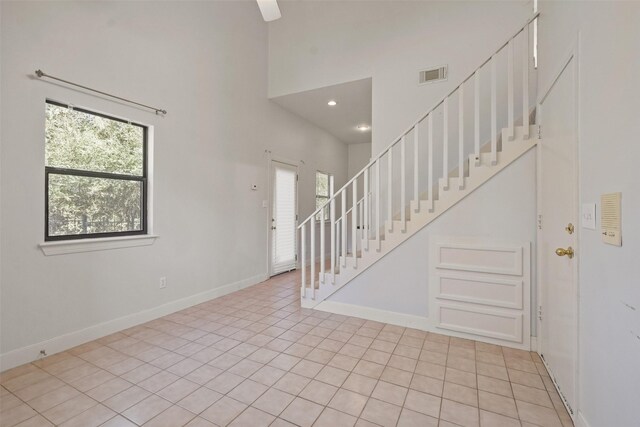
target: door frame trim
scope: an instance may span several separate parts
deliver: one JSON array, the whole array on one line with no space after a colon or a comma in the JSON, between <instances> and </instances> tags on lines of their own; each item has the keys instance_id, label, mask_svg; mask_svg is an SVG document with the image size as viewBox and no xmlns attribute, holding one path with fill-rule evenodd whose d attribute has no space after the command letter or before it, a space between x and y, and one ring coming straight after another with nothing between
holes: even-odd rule
<instances>
[{"instance_id":1,"label":"door frame trim","mask_svg":"<svg viewBox=\"0 0 640 427\"><path fill-rule=\"evenodd\" d=\"M296 173L298 178L296 182L296 190L295 199L296 197L295 210L296 218L299 218L299 183L300 167L299 162L283 157L277 155L273 155L269 151L267 167L267 178L268 182L267 187L267 195L268 205L266 214L267 248L267 278L272 277L272 235L270 227L273 204L273 163L275 162L290 166L296 169ZM297 254L299 247L298 234L296 229L295 236L295 249ZM296 268L299 268L299 258L296 262ZM296 219L296 227L297 227L299 219Z\"/></svg>"},{"instance_id":2,"label":"door frame trim","mask_svg":"<svg viewBox=\"0 0 640 427\"><path fill-rule=\"evenodd\" d=\"M580 83L579 60L579 32L575 39L570 43L570 47L560 62L556 72L544 91L539 92L537 103L537 114L541 126L542 138L544 140L543 103L571 61L574 61L574 91L575 119L574 123L575 135L575 148L574 153L575 169L574 174L575 192L573 196L574 202L574 216L576 220L576 231L575 238L578 255L575 259L573 267L573 283L575 291L575 309L576 317L575 340L575 351L574 356L575 364L574 381L575 391L575 408L569 408L566 402L562 399L563 403L575 423L579 414L580 404L580 307L579 301L580 289L579 267L580 263L580 194L580 172L579 147L581 138L580 133L580 115L579 92ZM543 232L538 222L537 231L537 279L536 304L539 308L542 302L543 289L542 274L543 270L541 242ZM541 152L542 142L536 146L537 160L537 189L538 221L540 220L541 210L543 203L541 179L543 172ZM544 332L540 318L539 313L536 313L536 324L537 328L536 351L540 355ZM554 379L553 383L559 393L558 386ZM548 365L543 359L543 364ZM544 317L544 306L542 315Z\"/></svg>"}]
</instances>

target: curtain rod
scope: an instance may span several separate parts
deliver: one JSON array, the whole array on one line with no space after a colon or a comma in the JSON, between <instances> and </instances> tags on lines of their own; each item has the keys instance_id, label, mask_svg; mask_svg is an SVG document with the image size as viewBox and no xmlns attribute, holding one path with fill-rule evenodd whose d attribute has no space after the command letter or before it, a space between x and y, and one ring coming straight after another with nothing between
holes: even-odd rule
<instances>
[{"instance_id":1,"label":"curtain rod","mask_svg":"<svg viewBox=\"0 0 640 427\"><path fill-rule=\"evenodd\" d=\"M35 75L39 78L43 78L44 77L62 82L66 84L74 86L106 96L117 99L122 101L140 106L155 111L156 114L160 114L164 115L168 114L166 110L154 107L140 103L121 97L114 95L98 90L82 85L75 83L47 74L39 69L35 71Z\"/></svg>"}]
</instances>

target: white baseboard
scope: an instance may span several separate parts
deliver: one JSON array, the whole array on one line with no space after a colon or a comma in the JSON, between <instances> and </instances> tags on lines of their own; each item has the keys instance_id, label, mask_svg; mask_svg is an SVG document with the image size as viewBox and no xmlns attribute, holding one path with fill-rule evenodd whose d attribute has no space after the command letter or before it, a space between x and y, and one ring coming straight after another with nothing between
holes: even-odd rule
<instances>
[{"instance_id":1,"label":"white baseboard","mask_svg":"<svg viewBox=\"0 0 640 427\"><path fill-rule=\"evenodd\" d=\"M590 427L590 425L585 418L583 413L582 412L578 410L576 418L576 427Z\"/></svg>"},{"instance_id":2,"label":"white baseboard","mask_svg":"<svg viewBox=\"0 0 640 427\"><path fill-rule=\"evenodd\" d=\"M324 300L313 309L332 313L357 317L369 320L400 326L423 330L430 330L429 318L424 317L389 311L345 303L337 302L328 300Z\"/></svg>"},{"instance_id":3,"label":"white baseboard","mask_svg":"<svg viewBox=\"0 0 640 427\"><path fill-rule=\"evenodd\" d=\"M267 275L261 274L229 284L152 308L95 325L14 350L0 354L0 372L27 363L37 360L40 356L40 350L45 349L47 354L50 355L61 352L82 344L108 335L158 318L172 313L228 294L256 284L268 279Z\"/></svg>"},{"instance_id":4,"label":"white baseboard","mask_svg":"<svg viewBox=\"0 0 640 427\"><path fill-rule=\"evenodd\" d=\"M528 347L514 343L509 343L499 340L477 336L475 337L464 333L436 328L433 324L432 319L425 317L384 310L328 300L325 300L312 308L316 310L337 314L356 317L379 322L431 332L456 337L472 339L493 344L506 346L520 349L537 351L533 346ZM533 343L537 337L531 337Z\"/></svg>"}]
</instances>

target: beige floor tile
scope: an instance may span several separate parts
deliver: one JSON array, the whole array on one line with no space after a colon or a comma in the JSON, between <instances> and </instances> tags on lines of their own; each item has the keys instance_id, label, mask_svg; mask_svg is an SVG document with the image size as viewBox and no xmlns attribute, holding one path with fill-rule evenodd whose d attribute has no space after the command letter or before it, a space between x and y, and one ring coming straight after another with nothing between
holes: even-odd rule
<instances>
[{"instance_id":1,"label":"beige floor tile","mask_svg":"<svg viewBox=\"0 0 640 427\"><path fill-rule=\"evenodd\" d=\"M479 391L478 395L479 399L479 408L510 417L517 418L518 416L518 412L513 398L503 396L483 391Z\"/></svg>"},{"instance_id":2,"label":"beige floor tile","mask_svg":"<svg viewBox=\"0 0 640 427\"><path fill-rule=\"evenodd\" d=\"M302 360L291 369L292 373L310 378L314 378L320 371L325 365L308 360Z\"/></svg>"},{"instance_id":3,"label":"beige floor tile","mask_svg":"<svg viewBox=\"0 0 640 427\"><path fill-rule=\"evenodd\" d=\"M218 392L224 394L228 393L230 391L243 381L244 381L244 377L228 372L224 372L205 384L206 387Z\"/></svg>"},{"instance_id":4,"label":"beige floor tile","mask_svg":"<svg viewBox=\"0 0 640 427\"><path fill-rule=\"evenodd\" d=\"M101 403L103 404L116 412L120 413L148 397L151 393L137 386L133 386Z\"/></svg>"},{"instance_id":5,"label":"beige floor tile","mask_svg":"<svg viewBox=\"0 0 640 427\"><path fill-rule=\"evenodd\" d=\"M244 411L229 424L229 427L266 427L270 425L275 419L275 417L267 413L252 407L249 407Z\"/></svg>"},{"instance_id":6,"label":"beige floor tile","mask_svg":"<svg viewBox=\"0 0 640 427\"><path fill-rule=\"evenodd\" d=\"M309 378L289 372L282 377L274 386L276 388L294 395L298 395L311 380Z\"/></svg>"},{"instance_id":7,"label":"beige floor tile","mask_svg":"<svg viewBox=\"0 0 640 427\"><path fill-rule=\"evenodd\" d=\"M93 389L88 391L86 394L98 402L102 402L133 386L134 385L127 381L117 377L102 384Z\"/></svg>"},{"instance_id":8,"label":"beige floor tile","mask_svg":"<svg viewBox=\"0 0 640 427\"><path fill-rule=\"evenodd\" d=\"M421 375L427 376L441 380L445 380L445 370L446 368L442 365L435 364L430 362L422 361L418 361L416 366L415 373Z\"/></svg>"},{"instance_id":9,"label":"beige floor tile","mask_svg":"<svg viewBox=\"0 0 640 427\"><path fill-rule=\"evenodd\" d=\"M445 382L442 396L446 399L451 400L471 406L478 407L478 390L468 387L453 383Z\"/></svg>"},{"instance_id":10,"label":"beige floor tile","mask_svg":"<svg viewBox=\"0 0 640 427\"><path fill-rule=\"evenodd\" d=\"M508 369L509 377L511 382L531 387L538 388L545 391L545 386L540 376L536 373L537 374L528 373L523 371Z\"/></svg>"},{"instance_id":11,"label":"beige floor tile","mask_svg":"<svg viewBox=\"0 0 640 427\"><path fill-rule=\"evenodd\" d=\"M477 376L478 385L478 389L492 393L501 395L507 397L513 397L512 389L512 385L510 382L497 379L480 375Z\"/></svg>"},{"instance_id":12,"label":"beige floor tile","mask_svg":"<svg viewBox=\"0 0 640 427\"><path fill-rule=\"evenodd\" d=\"M375 399L371 398L367 402L360 417L366 420L378 424L384 427L391 427L396 425L401 411L401 407Z\"/></svg>"},{"instance_id":13,"label":"beige floor tile","mask_svg":"<svg viewBox=\"0 0 640 427\"><path fill-rule=\"evenodd\" d=\"M271 425L270 427L296 427L295 425L291 423L280 418L277 418Z\"/></svg>"},{"instance_id":14,"label":"beige floor tile","mask_svg":"<svg viewBox=\"0 0 640 427\"><path fill-rule=\"evenodd\" d=\"M24 401L28 401L57 389L65 385L64 382L55 377L51 377L15 391L14 393L16 396Z\"/></svg>"},{"instance_id":15,"label":"beige floor tile","mask_svg":"<svg viewBox=\"0 0 640 427\"><path fill-rule=\"evenodd\" d=\"M195 414L199 414L221 398L223 395L206 387L202 387L185 397L177 403L180 406Z\"/></svg>"},{"instance_id":16,"label":"beige floor tile","mask_svg":"<svg viewBox=\"0 0 640 427\"><path fill-rule=\"evenodd\" d=\"M251 405L274 416L280 415L283 410L294 400L295 396L291 394L272 388L268 390Z\"/></svg>"},{"instance_id":17,"label":"beige floor tile","mask_svg":"<svg viewBox=\"0 0 640 427\"><path fill-rule=\"evenodd\" d=\"M494 378L506 381L509 381L509 377L507 371L505 367L487 363L477 362L476 365L477 370L477 374Z\"/></svg>"},{"instance_id":18,"label":"beige floor tile","mask_svg":"<svg viewBox=\"0 0 640 427\"><path fill-rule=\"evenodd\" d=\"M446 368L445 381L454 383L462 385L473 388L477 388L476 374L471 373L450 368Z\"/></svg>"},{"instance_id":19,"label":"beige floor tile","mask_svg":"<svg viewBox=\"0 0 640 427\"><path fill-rule=\"evenodd\" d=\"M297 357L285 354L281 354L267 364L269 365L278 368L282 370L288 371L298 364L301 359Z\"/></svg>"},{"instance_id":20,"label":"beige floor tile","mask_svg":"<svg viewBox=\"0 0 640 427\"><path fill-rule=\"evenodd\" d=\"M98 404L96 401L83 394L81 394L42 413L48 420L57 425L73 417Z\"/></svg>"},{"instance_id":21,"label":"beige floor tile","mask_svg":"<svg viewBox=\"0 0 640 427\"><path fill-rule=\"evenodd\" d=\"M340 354L336 354L331 360L328 365L348 371L352 371L358 363L358 359L353 357Z\"/></svg>"},{"instance_id":22,"label":"beige floor tile","mask_svg":"<svg viewBox=\"0 0 640 427\"><path fill-rule=\"evenodd\" d=\"M349 375L349 372L341 369L329 366L325 366L316 376L315 379L334 386L339 388L344 382Z\"/></svg>"},{"instance_id":23,"label":"beige floor tile","mask_svg":"<svg viewBox=\"0 0 640 427\"><path fill-rule=\"evenodd\" d=\"M37 414L32 408L25 404L20 404L2 412L0 416L0 420L2 421L2 426L13 426L24 421L29 419L37 415Z\"/></svg>"},{"instance_id":24,"label":"beige floor tile","mask_svg":"<svg viewBox=\"0 0 640 427\"><path fill-rule=\"evenodd\" d=\"M194 306L0 374L0 411L3 427L8 419L24 427L65 423L87 427L105 421L105 427L132 426L137 424L177 426L187 423L192 427L251 426L289 427L299 425L368 427L384 425L456 427L481 423L483 427L519 426L518 414L524 426L573 426L538 354L341 315L300 308L296 273L283 274L254 287ZM28 406L18 398L28 399Z\"/></svg>"},{"instance_id":25,"label":"beige floor tile","mask_svg":"<svg viewBox=\"0 0 640 427\"><path fill-rule=\"evenodd\" d=\"M551 408L555 408L546 390L542 390L537 388L529 387L519 384L513 382L512 387L514 399L534 404Z\"/></svg>"},{"instance_id":26,"label":"beige floor tile","mask_svg":"<svg viewBox=\"0 0 640 427\"><path fill-rule=\"evenodd\" d=\"M196 417L188 423L185 427L219 427L203 418L200 417Z\"/></svg>"},{"instance_id":27,"label":"beige floor tile","mask_svg":"<svg viewBox=\"0 0 640 427\"><path fill-rule=\"evenodd\" d=\"M223 371L230 368L242 360L242 358L228 353L225 353L207 363L209 365L219 369L223 370Z\"/></svg>"},{"instance_id":28,"label":"beige floor tile","mask_svg":"<svg viewBox=\"0 0 640 427\"><path fill-rule=\"evenodd\" d=\"M322 405L327 405L337 390L337 387L316 380L312 380L300 393L299 396L303 398Z\"/></svg>"},{"instance_id":29,"label":"beige floor tile","mask_svg":"<svg viewBox=\"0 0 640 427\"><path fill-rule=\"evenodd\" d=\"M204 385L223 372L221 369L208 365L204 365L187 374L184 378L200 385Z\"/></svg>"},{"instance_id":30,"label":"beige floor tile","mask_svg":"<svg viewBox=\"0 0 640 427\"><path fill-rule=\"evenodd\" d=\"M102 425L105 422L117 415L115 412L103 405L99 404L94 406L78 415L64 422L60 427L94 427Z\"/></svg>"},{"instance_id":31,"label":"beige floor tile","mask_svg":"<svg viewBox=\"0 0 640 427\"><path fill-rule=\"evenodd\" d=\"M516 401L519 415L522 421L530 422L539 426L546 427L562 427L562 424L555 410L526 402Z\"/></svg>"},{"instance_id":32,"label":"beige floor tile","mask_svg":"<svg viewBox=\"0 0 640 427\"><path fill-rule=\"evenodd\" d=\"M438 396L442 396L443 390L443 381L430 377L414 374L410 386L410 388L426 393Z\"/></svg>"},{"instance_id":33,"label":"beige floor tile","mask_svg":"<svg viewBox=\"0 0 640 427\"><path fill-rule=\"evenodd\" d=\"M383 381L379 381L376 386L371 396L373 398L389 403L400 406L402 406L405 398L408 391L408 388L389 383Z\"/></svg>"},{"instance_id":34,"label":"beige floor tile","mask_svg":"<svg viewBox=\"0 0 640 427\"><path fill-rule=\"evenodd\" d=\"M64 386L29 401L28 404L37 411L41 413L59 404L78 396L80 392L70 386Z\"/></svg>"},{"instance_id":35,"label":"beige floor tile","mask_svg":"<svg viewBox=\"0 0 640 427\"><path fill-rule=\"evenodd\" d=\"M445 399L443 399L442 404L440 418L465 427L475 427L479 426L479 413L478 408Z\"/></svg>"},{"instance_id":36,"label":"beige floor tile","mask_svg":"<svg viewBox=\"0 0 640 427\"><path fill-rule=\"evenodd\" d=\"M480 410L480 427L521 427L519 420L483 410Z\"/></svg>"},{"instance_id":37,"label":"beige floor tile","mask_svg":"<svg viewBox=\"0 0 640 427\"><path fill-rule=\"evenodd\" d=\"M314 424L314 427L338 427L336 426L344 427L352 427L358 419L353 416L335 410L331 408L325 408L321 414L318 419Z\"/></svg>"},{"instance_id":38,"label":"beige floor tile","mask_svg":"<svg viewBox=\"0 0 640 427\"><path fill-rule=\"evenodd\" d=\"M47 419L40 415L37 415L24 421L16 425L15 427L53 427L54 425L47 420Z\"/></svg>"},{"instance_id":39,"label":"beige floor tile","mask_svg":"<svg viewBox=\"0 0 640 427\"><path fill-rule=\"evenodd\" d=\"M438 418L440 414L440 410L442 399L439 397L413 390L409 390L404 405L408 409L436 418Z\"/></svg>"},{"instance_id":40,"label":"beige floor tile","mask_svg":"<svg viewBox=\"0 0 640 427\"><path fill-rule=\"evenodd\" d=\"M496 365L501 366L506 366L504 358L501 353L498 354L481 351L476 351L476 361L479 362Z\"/></svg>"},{"instance_id":41,"label":"beige floor tile","mask_svg":"<svg viewBox=\"0 0 640 427\"><path fill-rule=\"evenodd\" d=\"M196 390L201 387L199 385L183 378L181 378L176 381L158 392L157 393L159 396L173 403L177 402Z\"/></svg>"},{"instance_id":42,"label":"beige floor tile","mask_svg":"<svg viewBox=\"0 0 640 427\"><path fill-rule=\"evenodd\" d=\"M462 347L451 346L449 350L448 356L451 357L463 358L473 360L476 358L476 353L475 349L468 348Z\"/></svg>"},{"instance_id":43,"label":"beige floor tile","mask_svg":"<svg viewBox=\"0 0 640 427\"><path fill-rule=\"evenodd\" d=\"M339 352L337 353L357 358L362 358L365 353L367 349L359 346L347 343L339 350Z\"/></svg>"},{"instance_id":44,"label":"beige floor tile","mask_svg":"<svg viewBox=\"0 0 640 427\"><path fill-rule=\"evenodd\" d=\"M328 405L330 407L345 413L352 415L356 417L360 415L369 397L344 389L339 389Z\"/></svg>"},{"instance_id":45,"label":"beige floor tile","mask_svg":"<svg viewBox=\"0 0 640 427\"><path fill-rule=\"evenodd\" d=\"M141 425L150 420L171 406L171 402L154 395L149 396L149 397L134 405L122 413L122 415L137 424Z\"/></svg>"},{"instance_id":46,"label":"beige floor tile","mask_svg":"<svg viewBox=\"0 0 640 427\"><path fill-rule=\"evenodd\" d=\"M513 358L509 357L505 358L506 368L519 370L535 374L539 374L534 362L529 360L525 360L520 358Z\"/></svg>"},{"instance_id":47,"label":"beige floor tile","mask_svg":"<svg viewBox=\"0 0 640 427\"><path fill-rule=\"evenodd\" d=\"M387 366L383 371L380 380L395 384L400 386L407 387L410 385L413 377L412 373L395 368Z\"/></svg>"},{"instance_id":48,"label":"beige floor tile","mask_svg":"<svg viewBox=\"0 0 640 427\"><path fill-rule=\"evenodd\" d=\"M324 364L328 363L335 355L336 353L326 350L318 348L314 348L312 351L307 354L306 359L319 363Z\"/></svg>"},{"instance_id":49,"label":"beige floor tile","mask_svg":"<svg viewBox=\"0 0 640 427\"><path fill-rule=\"evenodd\" d=\"M242 377L247 378L254 374L257 371L265 365L247 359L243 359L243 360L239 362L232 367L228 369L228 372Z\"/></svg>"},{"instance_id":50,"label":"beige floor tile","mask_svg":"<svg viewBox=\"0 0 640 427\"><path fill-rule=\"evenodd\" d=\"M180 377L174 374L167 371L162 371L145 380L138 383L138 386L152 393L158 392L169 385L177 381Z\"/></svg>"},{"instance_id":51,"label":"beige floor tile","mask_svg":"<svg viewBox=\"0 0 640 427\"><path fill-rule=\"evenodd\" d=\"M354 373L366 376L371 378L378 379L382 374L384 370L385 366L376 363L363 360L358 361L353 369Z\"/></svg>"},{"instance_id":52,"label":"beige floor tile","mask_svg":"<svg viewBox=\"0 0 640 427\"><path fill-rule=\"evenodd\" d=\"M225 396L216 402L199 415L203 418L221 427L225 426L246 409L247 405Z\"/></svg>"},{"instance_id":53,"label":"beige floor tile","mask_svg":"<svg viewBox=\"0 0 640 427\"><path fill-rule=\"evenodd\" d=\"M394 354L390 358L387 364L392 367L410 372L414 372L417 364L417 360L407 357Z\"/></svg>"},{"instance_id":54,"label":"beige floor tile","mask_svg":"<svg viewBox=\"0 0 640 427\"><path fill-rule=\"evenodd\" d=\"M263 366L250 377L252 380L270 387L286 374L286 371L270 366Z\"/></svg>"},{"instance_id":55,"label":"beige floor tile","mask_svg":"<svg viewBox=\"0 0 640 427\"><path fill-rule=\"evenodd\" d=\"M228 396L232 398L248 405L252 403L266 391L268 387L264 385L254 381L247 379L240 384L227 394Z\"/></svg>"},{"instance_id":56,"label":"beige floor tile","mask_svg":"<svg viewBox=\"0 0 640 427\"><path fill-rule=\"evenodd\" d=\"M370 396L377 382L377 380L373 378L358 374L352 373L343 384L342 387L346 389L363 395Z\"/></svg>"},{"instance_id":57,"label":"beige floor tile","mask_svg":"<svg viewBox=\"0 0 640 427\"><path fill-rule=\"evenodd\" d=\"M438 427L438 419L404 408L401 413L397 426L398 427Z\"/></svg>"},{"instance_id":58,"label":"beige floor tile","mask_svg":"<svg viewBox=\"0 0 640 427\"><path fill-rule=\"evenodd\" d=\"M323 406L317 404L300 398L295 398L287 408L281 413L280 418L284 419L301 427L308 427L313 424L323 410Z\"/></svg>"}]
</instances>

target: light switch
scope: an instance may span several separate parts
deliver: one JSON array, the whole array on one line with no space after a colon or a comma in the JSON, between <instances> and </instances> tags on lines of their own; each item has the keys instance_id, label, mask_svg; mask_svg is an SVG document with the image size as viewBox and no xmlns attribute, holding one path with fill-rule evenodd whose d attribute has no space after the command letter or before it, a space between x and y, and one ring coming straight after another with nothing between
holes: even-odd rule
<instances>
[{"instance_id":1,"label":"light switch","mask_svg":"<svg viewBox=\"0 0 640 427\"><path fill-rule=\"evenodd\" d=\"M596 230L596 203L590 203L588 204L582 204L581 223L583 228L592 230Z\"/></svg>"},{"instance_id":2,"label":"light switch","mask_svg":"<svg viewBox=\"0 0 640 427\"><path fill-rule=\"evenodd\" d=\"M267 208L268 207L268 203L267 200L263 200L262 202L262 206L263 208Z\"/></svg>"},{"instance_id":3,"label":"light switch","mask_svg":"<svg viewBox=\"0 0 640 427\"><path fill-rule=\"evenodd\" d=\"M621 231L621 193L617 193L601 194L601 233L603 242L609 244L617 246L622 246Z\"/></svg>"}]
</instances>

